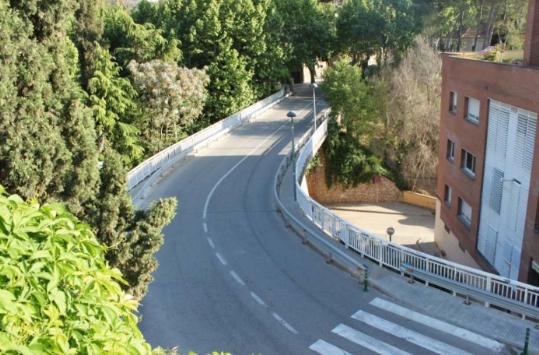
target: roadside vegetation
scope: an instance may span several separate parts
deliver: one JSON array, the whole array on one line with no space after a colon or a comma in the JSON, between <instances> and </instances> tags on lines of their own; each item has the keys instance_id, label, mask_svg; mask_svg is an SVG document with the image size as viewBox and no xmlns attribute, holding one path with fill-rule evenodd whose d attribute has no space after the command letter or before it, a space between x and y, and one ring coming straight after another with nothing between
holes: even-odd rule
<instances>
[{"instance_id":1,"label":"roadside vegetation","mask_svg":"<svg viewBox=\"0 0 539 355\"><path fill-rule=\"evenodd\" d=\"M502 50L522 48L521 35L524 31L527 1L478 0L394 1L370 1L348 0L337 11L334 23L336 43L330 50L330 65L326 72L322 86L326 99L332 107L332 120L328 128L328 139L324 145L326 178L329 185L338 182L347 187L370 181L374 175L383 175L393 180L400 189L429 190L435 178L438 156L438 137L440 110L441 64L440 50L461 50L465 45L480 49L495 41L499 44L481 57L503 58Z\"/></svg>"}]
</instances>

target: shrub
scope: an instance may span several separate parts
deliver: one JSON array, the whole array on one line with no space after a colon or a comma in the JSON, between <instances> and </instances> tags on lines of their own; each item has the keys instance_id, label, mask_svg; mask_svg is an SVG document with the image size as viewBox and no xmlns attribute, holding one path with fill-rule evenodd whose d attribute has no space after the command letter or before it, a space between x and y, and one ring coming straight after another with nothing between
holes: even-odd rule
<instances>
[{"instance_id":1,"label":"shrub","mask_svg":"<svg viewBox=\"0 0 539 355\"><path fill-rule=\"evenodd\" d=\"M119 284L125 282L118 270L109 268L104 259L104 247L99 244L89 226L80 222L60 204L46 204L41 206L34 202L26 203L18 195L7 196L0 185L0 353L45 354L99 353L134 354L150 353L151 349L137 327L136 302L127 298Z\"/></svg>"}]
</instances>

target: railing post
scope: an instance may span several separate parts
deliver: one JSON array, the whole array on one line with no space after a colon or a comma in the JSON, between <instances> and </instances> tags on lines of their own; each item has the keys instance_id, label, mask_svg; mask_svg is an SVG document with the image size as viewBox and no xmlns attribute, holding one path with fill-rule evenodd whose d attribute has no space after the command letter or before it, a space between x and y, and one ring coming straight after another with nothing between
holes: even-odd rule
<instances>
[{"instance_id":1,"label":"railing post","mask_svg":"<svg viewBox=\"0 0 539 355\"><path fill-rule=\"evenodd\" d=\"M487 276L486 279L486 290L490 295L491 291L491 286L492 280L490 276ZM484 306L488 308L490 305L490 303L485 301Z\"/></svg>"}]
</instances>

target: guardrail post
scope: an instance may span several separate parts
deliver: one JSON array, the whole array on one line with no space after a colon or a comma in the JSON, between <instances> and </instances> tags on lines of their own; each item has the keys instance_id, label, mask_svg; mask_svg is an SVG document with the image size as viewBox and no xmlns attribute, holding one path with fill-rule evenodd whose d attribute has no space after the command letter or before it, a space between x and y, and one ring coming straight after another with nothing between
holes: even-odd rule
<instances>
[{"instance_id":1,"label":"guardrail post","mask_svg":"<svg viewBox=\"0 0 539 355\"><path fill-rule=\"evenodd\" d=\"M525 339L524 347L522 352L521 355L528 355L529 353L529 344L530 332L530 328L526 328L526 332Z\"/></svg>"}]
</instances>

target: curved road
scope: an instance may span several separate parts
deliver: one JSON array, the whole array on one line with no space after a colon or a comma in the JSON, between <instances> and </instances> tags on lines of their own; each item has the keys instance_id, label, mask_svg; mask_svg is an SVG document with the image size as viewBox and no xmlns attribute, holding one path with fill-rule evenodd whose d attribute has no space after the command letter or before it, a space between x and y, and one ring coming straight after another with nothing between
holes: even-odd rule
<instances>
[{"instance_id":1,"label":"curved road","mask_svg":"<svg viewBox=\"0 0 539 355\"><path fill-rule=\"evenodd\" d=\"M327 354L369 354L373 350L385 354L410 353L491 353L497 346L473 334L464 340L446 323L435 328L415 313L404 317L398 305L384 303L384 297L372 289L366 294L355 279L341 270L326 264L321 256L306 246L286 227L276 209L273 191L273 180L279 164L290 147L290 125L285 114L291 109L298 113L296 131L299 137L312 123L310 88L299 88L297 96L286 99L251 122L240 127L182 162L166 175L149 194L148 200L175 195L179 201L179 210L175 219L165 230L165 244L157 255L160 264L140 309L142 314L141 328L147 340L154 346L173 347L177 345L182 353L191 350L204 354L213 351L225 351L237 354L313 354L312 350Z\"/></svg>"}]
</instances>

